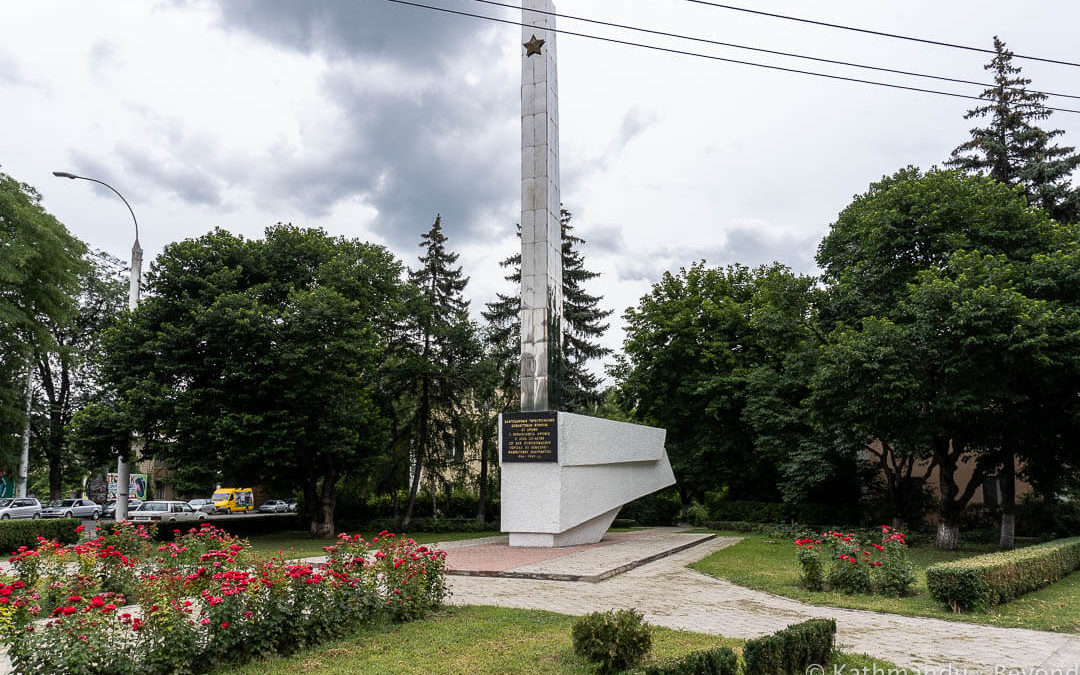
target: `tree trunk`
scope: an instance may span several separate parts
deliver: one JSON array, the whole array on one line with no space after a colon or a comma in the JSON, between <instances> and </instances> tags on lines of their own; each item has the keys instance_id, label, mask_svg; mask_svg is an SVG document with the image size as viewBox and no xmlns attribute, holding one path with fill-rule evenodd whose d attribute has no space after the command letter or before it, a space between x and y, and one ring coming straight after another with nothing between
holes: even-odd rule
<instances>
[{"instance_id":1,"label":"tree trunk","mask_svg":"<svg viewBox=\"0 0 1080 675\"><path fill-rule=\"evenodd\" d=\"M401 522L401 528L407 527L411 519L415 504L421 477L423 458L423 453L421 448L418 444L415 454L415 463L406 510Z\"/></svg>"},{"instance_id":2,"label":"tree trunk","mask_svg":"<svg viewBox=\"0 0 1080 675\"><path fill-rule=\"evenodd\" d=\"M959 537L959 522L947 522L943 520L939 523L937 533L936 546L940 549L953 550L957 548Z\"/></svg>"},{"instance_id":3,"label":"tree trunk","mask_svg":"<svg viewBox=\"0 0 1080 675\"><path fill-rule=\"evenodd\" d=\"M1015 541L1016 508L1015 491L1016 474L1015 467L1015 455L1009 452L1003 461L1002 469L998 477L1002 509L1000 530L999 547L1003 549L1010 549L1014 547Z\"/></svg>"},{"instance_id":4,"label":"tree trunk","mask_svg":"<svg viewBox=\"0 0 1080 675\"><path fill-rule=\"evenodd\" d=\"M32 367L27 369L25 415L20 457L17 475L17 481L15 491L17 497L27 497L27 489L29 454L31 427L31 417L33 397L33 371Z\"/></svg>"},{"instance_id":5,"label":"tree trunk","mask_svg":"<svg viewBox=\"0 0 1080 675\"><path fill-rule=\"evenodd\" d=\"M956 498L959 491L955 481L958 454L954 452L949 438L938 437L933 440L935 460L939 471L940 511L940 519L937 534L936 546L940 549L952 550L957 547L959 531L959 511Z\"/></svg>"},{"instance_id":6,"label":"tree trunk","mask_svg":"<svg viewBox=\"0 0 1080 675\"><path fill-rule=\"evenodd\" d=\"M481 438L480 457L479 490L478 506L476 520L483 523L486 519L486 508L488 496L488 457L490 449L490 444L488 430L486 424Z\"/></svg>"},{"instance_id":7,"label":"tree trunk","mask_svg":"<svg viewBox=\"0 0 1080 675\"><path fill-rule=\"evenodd\" d=\"M336 501L337 482L338 478L337 472L328 472L322 479L322 485L315 507L311 527L312 536L318 538L331 538L334 534L334 513Z\"/></svg>"},{"instance_id":8,"label":"tree trunk","mask_svg":"<svg viewBox=\"0 0 1080 675\"><path fill-rule=\"evenodd\" d=\"M430 414L429 383L427 376L423 376L421 387L420 402L418 414L419 433L415 443L415 463L408 502L401 524L402 529L407 527L412 516L415 504L419 486L428 433L428 418ZM425 342L425 358L428 352Z\"/></svg>"}]
</instances>

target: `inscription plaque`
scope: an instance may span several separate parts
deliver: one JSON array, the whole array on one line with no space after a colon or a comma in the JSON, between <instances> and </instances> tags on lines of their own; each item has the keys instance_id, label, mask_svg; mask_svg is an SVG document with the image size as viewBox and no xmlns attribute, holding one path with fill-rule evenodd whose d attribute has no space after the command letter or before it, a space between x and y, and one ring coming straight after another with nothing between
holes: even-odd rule
<instances>
[{"instance_id":1,"label":"inscription plaque","mask_svg":"<svg viewBox=\"0 0 1080 675\"><path fill-rule=\"evenodd\" d=\"M557 412L553 411L505 413L502 416L501 441L503 462L558 462L558 449Z\"/></svg>"}]
</instances>

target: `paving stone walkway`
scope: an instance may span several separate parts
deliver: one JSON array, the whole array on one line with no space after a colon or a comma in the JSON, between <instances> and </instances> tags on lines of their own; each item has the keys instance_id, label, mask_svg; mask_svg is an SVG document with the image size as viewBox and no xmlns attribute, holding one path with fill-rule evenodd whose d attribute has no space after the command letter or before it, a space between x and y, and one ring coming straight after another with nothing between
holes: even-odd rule
<instances>
[{"instance_id":1,"label":"paving stone walkway","mask_svg":"<svg viewBox=\"0 0 1080 675\"><path fill-rule=\"evenodd\" d=\"M750 638L767 634L808 618L836 618L839 644L846 652L870 654L908 668L941 674L988 673L1004 675L1080 675L1080 636L1019 629L1001 628L934 619L814 606L766 593L747 589L694 571L685 566L740 539L720 537L598 583L510 578L450 576L451 604L471 604L547 610L575 615L615 608L637 608L651 624L740 638ZM604 555L604 548L594 550L595 555Z\"/></svg>"}]
</instances>

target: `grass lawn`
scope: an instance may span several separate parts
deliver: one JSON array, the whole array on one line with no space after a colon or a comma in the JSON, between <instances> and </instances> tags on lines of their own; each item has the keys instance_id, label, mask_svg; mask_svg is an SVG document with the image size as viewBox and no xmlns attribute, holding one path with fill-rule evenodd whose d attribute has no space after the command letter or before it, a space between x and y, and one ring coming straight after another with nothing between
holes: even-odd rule
<instances>
[{"instance_id":1,"label":"grass lawn","mask_svg":"<svg viewBox=\"0 0 1080 675\"><path fill-rule=\"evenodd\" d=\"M280 532L253 535L248 538L252 546L252 552L256 554L277 554L280 550L290 558L299 558L324 555L323 547L331 545L333 541L312 538L307 531L284 531ZM415 532L407 535L419 543L429 543L439 541L452 541L499 535L495 532L435 533ZM369 539L372 533L364 533Z\"/></svg>"},{"instance_id":2,"label":"grass lawn","mask_svg":"<svg viewBox=\"0 0 1080 675\"><path fill-rule=\"evenodd\" d=\"M571 641L571 627L575 617L543 611L508 609L484 606L448 607L426 620L390 626L374 626L361 629L353 635L288 657L259 660L240 667L218 669L214 675L264 675L317 673L321 675L414 675L420 673L467 675L593 675L594 671L574 656ZM671 658L693 651L723 645L739 650L741 641L685 631L677 631L656 627L651 658ZM839 663L849 667L876 666L887 670L896 666L860 655L841 655Z\"/></svg>"},{"instance_id":3,"label":"grass lawn","mask_svg":"<svg viewBox=\"0 0 1080 675\"><path fill-rule=\"evenodd\" d=\"M964 547L956 551L940 551L931 544L911 546L910 553L918 569L913 596L902 598L808 591L799 586L799 570L794 546L790 541L758 535L734 533L723 534L743 537L743 541L714 553L689 567L715 577L726 579L739 585L796 599L812 604L851 608L964 621L1007 627L1016 627L1070 633L1080 633L1080 571L1072 574L1056 584L985 612L956 614L939 606L928 595L924 569L932 563L958 559L996 550L992 545Z\"/></svg>"}]
</instances>

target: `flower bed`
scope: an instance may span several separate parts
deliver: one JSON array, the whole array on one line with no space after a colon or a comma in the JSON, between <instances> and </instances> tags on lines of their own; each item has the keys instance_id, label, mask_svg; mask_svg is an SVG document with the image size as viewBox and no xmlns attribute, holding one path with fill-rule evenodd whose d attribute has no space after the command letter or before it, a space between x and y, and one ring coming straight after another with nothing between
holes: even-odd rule
<instances>
[{"instance_id":1,"label":"flower bed","mask_svg":"<svg viewBox=\"0 0 1080 675\"><path fill-rule=\"evenodd\" d=\"M1080 568L1080 536L1010 551L998 552L930 566L927 570L927 584L931 596L945 607L957 612L986 609L1048 586Z\"/></svg>"},{"instance_id":2,"label":"flower bed","mask_svg":"<svg viewBox=\"0 0 1080 675\"><path fill-rule=\"evenodd\" d=\"M326 547L328 562L319 564L296 563L279 557L254 558L248 543L210 525L177 533L173 542L154 544L141 526L125 524L113 532L86 543L69 546L42 539L34 549L22 548L10 558L18 578L0 585L0 634L18 673L100 672L154 674L204 672L221 661L241 662L259 654L288 653L348 630L360 622L383 618L400 621L419 617L441 604L446 594L443 572L445 553L384 532L369 542L357 536L340 535L335 545Z\"/></svg>"},{"instance_id":3,"label":"flower bed","mask_svg":"<svg viewBox=\"0 0 1080 675\"><path fill-rule=\"evenodd\" d=\"M806 589L814 591L834 590L852 594L876 592L883 595L901 597L908 594L915 580L914 567L909 558L904 534L882 524L880 542L862 541L854 534L831 531L815 537L803 537L794 541L801 570L800 581Z\"/></svg>"}]
</instances>

